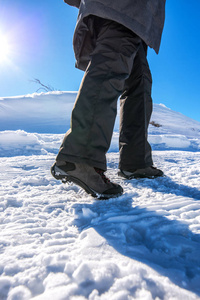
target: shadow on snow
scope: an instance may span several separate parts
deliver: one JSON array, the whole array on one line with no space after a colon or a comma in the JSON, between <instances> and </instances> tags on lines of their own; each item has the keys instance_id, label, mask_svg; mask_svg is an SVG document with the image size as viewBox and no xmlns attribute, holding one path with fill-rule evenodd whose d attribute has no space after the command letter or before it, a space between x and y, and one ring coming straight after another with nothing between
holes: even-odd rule
<instances>
[{"instance_id":1,"label":"shadow on snow","mask_svg":"<svg viewBox=\"0 0 200 300\"><path fill-rule=\"evenodd\" d=\"M169 278L174 283L180 287L200 295L199 281L200 279L200 258L199 254L200 248L200 236L191 232L186 224L173 220L171 220L157 213L138 206L134 206L133 198L125 194L118 199L112 199L108 201L96 201L90 204L86 203L82 204L78 203L73 205L76 214L78 218L74 220L74 225L76 225L80 231L90 228L94 228L100 235L106 239L107 243L120 253L125 256L143 263L154 269L160 274ZM82 208L88 208L98 217L84 218L82 213Z\"/></svg>"}]
</instances>

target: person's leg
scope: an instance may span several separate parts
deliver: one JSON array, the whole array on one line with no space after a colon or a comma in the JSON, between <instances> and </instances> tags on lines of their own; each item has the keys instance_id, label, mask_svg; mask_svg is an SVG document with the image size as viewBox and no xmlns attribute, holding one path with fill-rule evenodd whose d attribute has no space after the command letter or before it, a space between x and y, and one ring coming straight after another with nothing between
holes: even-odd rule
<instances>
[{"instance_id":1,"label":"person's leg","mask_svg":"<svg viewBox=\"0 0 200 300\"><path fill-rule=\"evenodd\" d=\"M147 54L147 45L143 42L140 46L135 58L131 74L125 82L124 91L120 99L120 127L119 146L120 150L119 169L122 171L118 174L126 178L139 177L145 177L152 178L162 176L163 172L153 167L153 164L151 147L147 140L148 128L152 111L152 100L151 96L152 78L146 56Z\"/></svg>"},{"instance_id":2,"label":"person's leg","mask_svg":"<svg viewBox=\"0 0 200 300\"><path fill-rule=\"evenodd\" d=\"M152 103L151 92L152 80L151 75L146 57L146 45L142 43L135 58L132 71L130 77L126 80L123 94L120 99L120 132L119 141L120 155L119 168L125 170L129 170L148 167L153 164L151 151L151 147L147 140L147 132L152 110Z\"/></svg>"},{"instance_id":3,"label":"person's leg","mask_svg":"<svg viewBox=\"0 0 200 300\"><path fill-rule=\"evenodd\" d=\"M115 22L103 19L98 35L94 52L91 55L91 60L85 73L76 101L72 114L71 123L71 127L64 139L57 157L57 161L66 161L76 163L84 163L101 169L106 170L106 153L110 145L117 109L117 100L123 90L125 81L130 75L135 56L141 43L141 39L127 28Z\"/></svg>"}]
</instances>

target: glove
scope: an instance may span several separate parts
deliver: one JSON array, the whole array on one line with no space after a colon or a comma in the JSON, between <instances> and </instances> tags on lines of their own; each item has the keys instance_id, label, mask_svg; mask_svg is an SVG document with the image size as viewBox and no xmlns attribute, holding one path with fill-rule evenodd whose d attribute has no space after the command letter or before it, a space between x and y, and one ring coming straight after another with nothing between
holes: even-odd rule
<instances>
[{"instance_id":1,"label":"glove","mask_svg":"<svg viewBox=\"0 0 200 300\"><path fill-rule=\"evenodd\" d=\"M79 8L81 0L65 0L63 1L69 5L74 6L78 8Z\"/></svg>"}]
</instances>

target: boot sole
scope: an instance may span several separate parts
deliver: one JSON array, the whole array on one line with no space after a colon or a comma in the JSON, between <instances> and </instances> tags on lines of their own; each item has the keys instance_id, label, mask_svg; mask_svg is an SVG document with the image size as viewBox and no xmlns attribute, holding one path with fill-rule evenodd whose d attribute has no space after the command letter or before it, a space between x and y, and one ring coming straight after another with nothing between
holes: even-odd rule
<instances>
[{"instance_id":1,"label":"boot sole","mask_svg":"<svg viewBox=\"0 0 200 300\"><path fill-rule=\"evenodd\" d=\"M120 171L118 172L118 176L122 177L126 179L142 179L140 178L154 179L160 177L164 177L164 174L160 175L149 176L147 175L138 174L127 176Z\"/></svg>"},{"instance_id":2,"label":"boot sole","mask_svg":"<svg viewBox=\"0 0 200 300\"><path fill-rule=\"evenodd\" d=\"M106 200L110 198L113 198L118 197L122 195L122 193L114 194L102 194L95 191L88 186L82 181L79 179L68 174L66 175L59 174L54 170L54 166L52 167L51 168L51 173L54 178L58 180L60 180L64 183L69 183L71 182L79 186L84 189L86 193L90 194L92 197L97 198L100 200Z\"/></svg>"}]
</instances>

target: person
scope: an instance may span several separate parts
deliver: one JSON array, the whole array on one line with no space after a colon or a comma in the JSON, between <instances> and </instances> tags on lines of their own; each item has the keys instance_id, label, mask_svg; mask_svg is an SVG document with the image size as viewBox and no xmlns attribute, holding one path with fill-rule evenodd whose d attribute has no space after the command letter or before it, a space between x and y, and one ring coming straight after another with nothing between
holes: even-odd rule
<instances>
[{"instance_id":1,"label":"person","mask_svg":"<svg viewBox=\"0 0 200 300\"><path fill-rule=\"evenodd\" d=\"M142 177L153 178L162 176L163 172L153 166L152 153L151 147L147 140L147 132L152 110L152 102L151 93L152 79L147 60L147 48L152 47L158 55L165 16L165 0L84 0L63 0L68 4L79 8L79 12L73 40L74 49L76 60L76 67L85 72L71 115L71 126L64 138L54 164L51 169L51 173L55 178L64 182L71 181L80 186L88 193L95 197L105 199L121 195L123 191L121 186L110 181L104 174L107 168L106 155L110 145L117 111L117 101L120 96L119 158L119 175L127 179Z\"/></svg>"}]
</instances>

